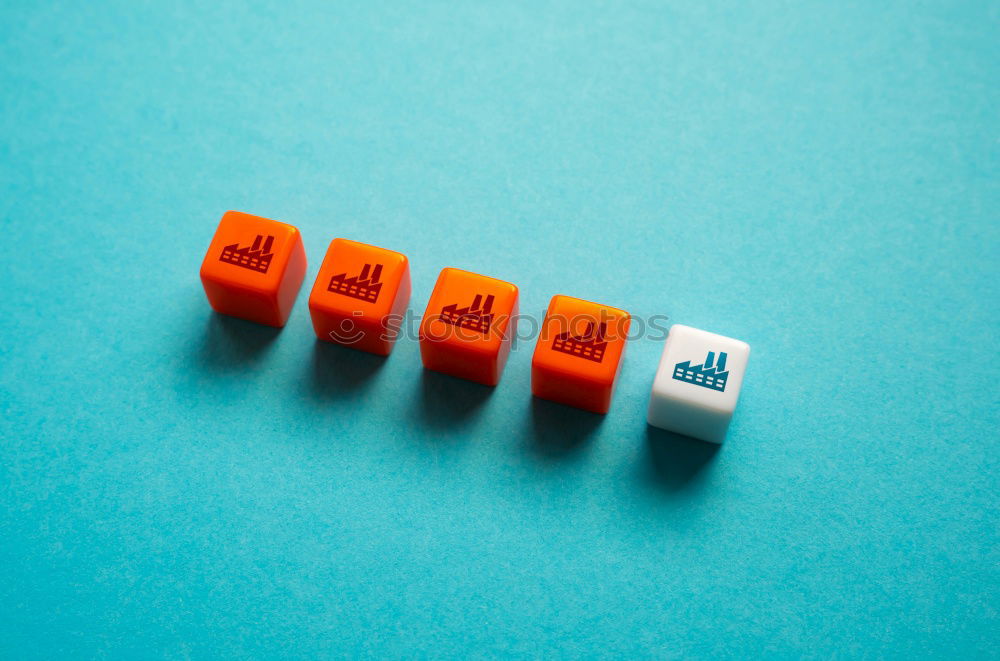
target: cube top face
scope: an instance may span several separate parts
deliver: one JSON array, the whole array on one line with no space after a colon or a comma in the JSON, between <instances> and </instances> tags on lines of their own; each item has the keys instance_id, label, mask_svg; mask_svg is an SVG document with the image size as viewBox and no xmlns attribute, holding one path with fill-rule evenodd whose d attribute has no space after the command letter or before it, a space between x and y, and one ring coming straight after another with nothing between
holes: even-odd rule
<instances>
[{"instance_id":1,"label":"cube top face","mask_svg":"<svg viewBox=\"0 0 1000 661\"><path fill-rule=\"evenodd\" d=\"M319 308L348 315L355 311L361 311L365 316L380 319L391 313L402 283L407 273L408 259L400 253L345 239L337 238L332 241L321 265L309 299L310 309Z\"/></svg>"},{"instance_id":2,"label":"cube top face","mask_svg":"<svg viewBox=\"0 0 1000 661\"><path fill-rule=\"evenodd\" d=\"M201 266L201 277L228 286L272 294L278 290L282 279L297 244L301 242L297 228L281 222L236 211L228 211L223 215Z\"/></svg>"},{"instance_id":3,"label":"cube top face","mask_svg":"<svg viewBox=\"0 0 1000 661\"><path fill-rule=\"evenodd\" d=\"M461 349L488 354L495 354L500 351L517 306L518 288L513 284L500 280L453 268L445 268L441 272L429 300L420 328L420 340L434 342Z\"/></svg>"},{"instance_id":4,"label":"cube top face","mask_svg":"<svg viewBox=\"0 0 1000 661\"><path fill-rule=\"evenodd\" d=\"M566 296L558 295L551 299L532 360L532 368L561 373L577 379L608 385L614 382L624 350L630 323L630 315L623 310Z\"/></svg>"},{"instance_id":5,"label":"cube top face","mask_svg":"<svg viewBox=\"0 0 1000 661\"><path fill-rule=\"evenodd\" d=\"M686 326L675 324L669 332L654 382L652 398L682 401L687 405L729 416L735 410L748 360L750 348L745 342Z\"/></svg>"}]
</instances>

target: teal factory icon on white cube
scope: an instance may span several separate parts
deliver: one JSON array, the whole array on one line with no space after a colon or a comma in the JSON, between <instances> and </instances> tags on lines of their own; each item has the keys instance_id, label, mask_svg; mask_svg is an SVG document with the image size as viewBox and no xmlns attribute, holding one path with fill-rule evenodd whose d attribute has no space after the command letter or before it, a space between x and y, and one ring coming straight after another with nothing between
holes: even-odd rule
<instances>
[{"instance_id":1,"label":"teal factory icon on white cube","mask_svg":"<svg viewBox=\"0 0 1000 661\"><path fill-rule=\"evenodd\" d=\"M714 443L722 443L724 439L737 404L750 350L749 345L741 341L682 325L674 325L669 332L652 388L648 413L648 423L653 426Z\"/></svg>"}]
</instances>

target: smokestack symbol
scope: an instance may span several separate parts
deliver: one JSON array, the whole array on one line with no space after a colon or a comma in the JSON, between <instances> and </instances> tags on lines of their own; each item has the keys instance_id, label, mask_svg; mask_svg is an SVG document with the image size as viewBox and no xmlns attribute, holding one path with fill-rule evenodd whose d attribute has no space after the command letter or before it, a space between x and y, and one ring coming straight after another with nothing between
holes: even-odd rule
<instances>
[{"instance_id":1,"label":"smokestack symbol","mask_svg":"<svg viewBox=\"0 0 1000 661\"><path fill-rule=\"evenodd\" d=\"M267 235L265 239L261 234L256 236L250 247L239 248L237 243L231 244L224 247L219 259L223 262L238 266L262 273L266 273L274 256L271 251L275 236Z\"/></svg>"},{"instance_id":2,"label":"smokestack symbol","mask_svg":"<svg viewBox=\"0 0 1000 661\"><path fill-rule=\"evenodd\" d=\"M440 319L444 322L459 327L468 329L488 335L493 319L492 307L495 299L493 294L486 295L484 302L482 294L476 294L471 306L463 308L457 308L457 302L446 306L441 310Z\"/></svg>"},{"instance_id":3,"label":"smokestack symbol","mask_svg":"<svg viewBox=\"0 0 1000 661\"><path fill-rule=\"evenodd\" d=\"M724 392L729 373L726 369L727 356L726 352L720 352L716 362L715 352L709 351L703 365L691 365L691 361L676 363L672 378L717 391Z\"/></svg>"},{"instance_id":4,"label":"smokestack symbol","mask_svg":"<svg viewBox=\"0 0 1000 661\"><path fill-rule=\"evenodd\" d=\"M382 285L379 280L383 268L382 264L375 264L373 269L371 264L366 263L357 277L348 278L346 272L332 276L328 286L328 291L372 303L377 301Z\"/></svg>"},{"instance_id":5,"label":"smokestack symbol","mask_svg":"<svg viewBox=\"0 0 1000 661\"><path fill-rule=\"evenodd\" d=\"M553 350L600 363L603 359L607 344L605 339L606 331L606 322L595 323L591 320L587 325L585 332L581 335L574 335L569 331L559 334L554 340L552 346Z\"/></svg>"}]
</instances>

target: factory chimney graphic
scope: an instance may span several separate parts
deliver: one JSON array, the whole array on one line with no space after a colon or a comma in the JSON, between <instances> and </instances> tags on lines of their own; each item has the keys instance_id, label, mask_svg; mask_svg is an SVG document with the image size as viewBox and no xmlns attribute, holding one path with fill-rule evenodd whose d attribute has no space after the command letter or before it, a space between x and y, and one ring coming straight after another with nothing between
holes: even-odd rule
<instances>
[{"instance_id":1,"label":"factory chimney graphic","mask_svg":"<svg viewBox=\"0 0 1000 661\"><path fill-rule=\"evenodd\" d=\"M383 265L375 264L373 270L371 264L366 263L358 276L349 278L345 272L332 277L328 286L328 291L373 303L377 301L382 285L379 281Z\"/></svg>"},{"instance_id":2,"label":"factory chimney graphic","mask_svg":"<svg viewBox=\"0 0 1000 661\"><path fill-rule=\"evenodd\" d=\"M488 335L493 319L492 307L494 300L494 294L487 295L484 303L482 294L476 294L471 306L463 308L457 308L457 302L443 307L439 319L448 324Z\"/></svg>"},{"instance_id":3,"label":"factory chimney graphic","mask_svg":"<svg viewBox=\"0 0 1000 661\"><path fill-rule=\"evenodd\" d=\"M673 378L682 381L724 393L729 374L726 368L727 353L723 352L719 353L718 363L715 363L715 352L710 351L703 365L692 366L690 360L675 364Z\"/></svg>"},{"instance_id":4,"label":"factory chimney graphic","mask_svg":"<svg viewBox=\"0 0 1000 661\"><path fill-rule=\"evenodd\" d=\"M237 243L225 246L220 256L220 261L238 266L262 273L266 273L274 255L271 251L274 236L268 235L265 240L262 235L257 235L250 247L239 248Z\"/></svg>"},{"instance_id":5,"label":"factory chimney graphic","mask_svg":"<svg viewBox=\"0 0 1000 661\"><path fill-rule=\"evenodd\" d=\"M600 363L603 359L607 343L605 339L606 329L606 322L600 322L595 328L595 322L590 321L587 325L584 335L573 335L570 330L560 334L554 339L552 346L553 350Z\"/></svg>"}]
</instances>

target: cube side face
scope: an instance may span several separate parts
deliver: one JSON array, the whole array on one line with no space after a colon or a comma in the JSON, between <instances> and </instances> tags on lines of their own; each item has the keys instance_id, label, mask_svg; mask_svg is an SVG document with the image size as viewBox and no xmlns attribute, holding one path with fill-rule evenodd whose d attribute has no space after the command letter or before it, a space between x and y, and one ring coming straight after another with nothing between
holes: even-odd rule
<instances>
[{"instance_id":1,"label":"cube side face","mask_svg":"<svg viewBox=\"0 0 1000 661\"><path fill-rule=\"evenodd\" d=\"M208 300L212 308L218 313L273 327L281 327L284 323L277 305L276 297L266 292L261 292L254 290L235 287L230 283L215 281L202 273L201 280Z\"/></svg>"},{"instance_id":2,"label":"cube side face","mask_svg":"<svg viewBox=\"0 0 1000 661\"><path fill-rule=\"evenodd\" d=\"M519 311L519 301L515 298L513 307L509 314L509 322L502 333L500 346L497 355L495 371L493 378L493 385L499 382L500 376L504 369L510 353L514 337L516 334L516 324Z\"/></svg>"},{"instance_id":3,"label":"cube side face","mask_svg":"<svg viewBox=\"0 0 1000 661\"><path fill-rule=\"evenodd\" d=\"M297 228L278 221L230 210L221 219L201 266L200 275L210 304L218 312L277 327L283 326L286 322L301 284L306 269L304 248Z\"/></svg>"},{"instance_id":4,"label":"cube side face","mask_svg":"<svg viewBox=\"0 0 1000 661\"><path fill-rule=\"evenodd\" d=\"M338 238L332 241L321 265L309 297L309 306L315 332L320 340L341 344L379 355L389 355L394 344L410 297L410 283L408 259L400 253L361 243Z\"/></svg>"},{"instance_id":5,"label":"cube side face","mask_svg":"<svg viewBox=\"0 0 1000 661\"><path fill-rule=\"evenodd\" d=\"M396 297L388 317L383 320L383 327L385 330L386 341L390 350L399 336L410 300L412 291L410 274L408 264L407 264L402 277Z\"/></svg>"},{"instance_id":6,"label":"cube side face","mask_svg":"<svg viewBox=\"0 0 1000 661\"><path fill-rule=\"evenodd\" d=\"M491 353L466 349L447 345L443 342L432 340L420 340L420 347L422 362L425 368L434 371L465 379L490 386L496 386L499 381L499 374L498 353Z\"/></svg>"},{"instance_id":7,"label":"cube side face","mask_svg":"<svg viewBox=\"0 0 1000 661\"><path fill-rule=\"evenodd\" d=\"M604 414L609 411L614 387L614 383L590 381L575 375L553 370L544 365L540 365L532 361L531 384L532 394L537 397L595 413Z\"/></svg>"},{"instance_id":8,"label":"cube side face","mask_svg":"<svg viewBox=\"0 0 1000 661\"><path fill-rule=\"evenodd\" d=\"M510 348L518 304L518 292L516 286L507 282L452 268L445 268L440 274L430 298L420 328L420 344L422 360L426 368L489 385L497 385Z\"/></svg>"},{"instance_id":9,"label":"cube side face","mask_svg":"<svg viewBox=\"0 0 1000 661\"><path fill-rule=\"evenodd\" d=\"M694 438L713 443L720 444L724 441L733 413L703 408L683 399L678 399L654 390L650 400L647 417L648 424L663 429Z\"/></svg>"},{"instance_id":10,"label":"cube side face","mask_svg":"<svg viewBox=\"0 0 1000 661\"><path fill-rule=\"evenodd\" d=\"M310 314L314 330L318 339L324 341L379 355L388 355L393 345L384 336L382 326L378 322L349 314L335 309L319 308L310 306Z\"/></svg>"},{"instance_id":11,"label":"cube side face","mask_svg":"<svg viewBox=\"0 0 1000 661\"><path fill-rule=\"evenodd\" d=\"M284 326L287 322L303 283L307 268L307 261L303 243L300 234L296 230L293 241L292 250L285 268L285 272L281 278L276 297L276 304L280 322L279 326Z\"/></svg>"},{"instance_id":12,"label":"cube side face","mask_svg":"<svg viewBox=\"0 0 1000 661\"><path fill-rule=\"evenodd\" d=\"M555 296L550 302L532 358L532 393L536 396L590 411L604 414L609 410L614 388L624 353L630 321L628 313L619 309L565 296Z\"/></svg>"},{"instance_id":13,"label":"cube side face","mask_svg":"<svg viewBox=\"0 0 1000 661\"><path fill-rule=\"evenodd\" d=\"M663 350L651 393L648 420L651 425L711 442L721 443L724 439L737 404L749 356L749 345L738 340L681 325L673 325Z\"/></svg>"}]
</instances>

